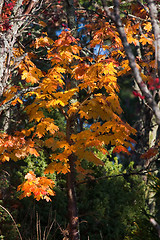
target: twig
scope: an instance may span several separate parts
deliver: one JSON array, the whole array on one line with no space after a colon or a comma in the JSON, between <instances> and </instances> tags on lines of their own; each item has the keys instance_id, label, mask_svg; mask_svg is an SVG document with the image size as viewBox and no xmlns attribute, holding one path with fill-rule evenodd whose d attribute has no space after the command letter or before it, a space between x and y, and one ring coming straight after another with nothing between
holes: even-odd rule
<instances>
[{"instance_id":1,"label":"twig","mask_svg":"<svg viewBox=\"0 0 160 240\"><path fill-rule=\"evenodd\" d=\"M8 213L8 214L11 218L14 223L16 229L19 235L19 238L22 240L23 240L19 230L15 221L11 214L6 208L1 205L0 206L1 208Z\"/></svg>"},{"instance_id":2,"label":"twig","mask_svg":"<svg viewBox=\"0 0 160 240\"><path fill-rule=\"evenodd\" d=\"M150 218L150 223L157 229L158 233L158 237L160 238L160 226L156 221L154 218Z\"/></svg>"},{"instance_id":3,"label":"twig","mask_svg":"<svg viewBox=\"0 0 160 240\"><path fill-rule=\"evenodd\" d=\"M45 240L47 240L49 236L51 230L55 221L56 220L53 220L48 230L47 235Z\"/></svg>"},{"instance_id":4,"label":"twig","mask_svg":"<svg viewBox=\"0 0 160 240\"><path fill-rule=\"evenodd\" d=\"M12 102L13 101L17 98L28 92L38 89L40 87L30 87L26 89L24 89L16 93L14 97L13 97L8 101L0 106L0 112L4 110L6 110L11 106Z\"/></svg>"},{"instance_id":5,"label":"twig","mask_svg":"<svg viewBox=\"0 0 160 240\"><path fill-rule=\"evenodd\" d=\"M157 171L157 169L149 170L147 171L146 169L144 172L144 169L140 169L139 171L135 171L126 173L122 173L114 175L103 176L98 178L85 180L80 182L77 182L76 185L83 184L88 182L92 182L96 181L94 182L101 180L110 178L121 177L127 177L135 175L145 175L149 173Z\"/></svg>"}]
</instances>

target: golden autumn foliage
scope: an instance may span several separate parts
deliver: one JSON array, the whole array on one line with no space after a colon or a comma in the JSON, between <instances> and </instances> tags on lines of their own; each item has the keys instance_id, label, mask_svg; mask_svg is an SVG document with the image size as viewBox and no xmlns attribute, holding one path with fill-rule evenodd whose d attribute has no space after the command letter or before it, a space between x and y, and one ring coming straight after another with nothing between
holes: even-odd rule
<instances>
[{"instance_id":1,"label":"golden autumn foliage","mask_svg":"<svg viewBox=\"0 0 160 240\"><path fill-rule=\"evenodd\" d=\"M31 154L38 156L38 149L35 142L40 139L38 143L50 149L52 153L50 156L50 163L44 173L54 173L54 172L66 174L70 171L69 163L69 157L72 153L78 158L75 163L77 171L83 172L81 161L84 159L97 165L103 165L103 163L98 157L95 150L100 151L105 155L108 155L107 148L108 145L114 146L114 153L123 152L129 154L128 148L132 148L132 144L134 141L131 136L135 135L136 131L127 123L122 120L121 116L123 112L120 105L118 95L119 91L119 87L117 83L117 78L131 72L128 59L126 57L122 43L115 25L98 18L96 23L91 23L86 25L86 29L92 32L93 36L92 40L88 43L89 48L93 48L98 45L101 50L103 49L103 53L100 50L97 55L91 56L82 54L82 47L79 39L75 39L69 29L62 31L57 40L54 41L45 34L35 40L31 46L37 49L41 47L47 49L47 59L51 64L51 68L45 73L40 70L33 62L32 55L28 54L22 62L18 65L18 70L21 76L21 80L31 84L38 84L36 89L26 93L26 96L34 96L34 101L24 108L29 118L29 122L34 124L31 128L18 133L14 137L3 133L0 136L0 147L1 161L16 160ZM148 84L154 79L148 74L144 74L143 68L150 73L156 64L151 57L152 52L154 51L153 36L150 22L144 20L149 17L143 9L135 10L135 5L132 5L131 10L137 17L141 17L141 23L134 18L134 21L127 16L123 18L123 23L125 27L128 43L138 46L138 45L147 46L144 51L146 57L143 61L136 55L136 60L137 66L141 73L142 79ZM26 175L26 181L17 188L23 191L21 198L33 194L37 200L42 199L50 200L48 196L54 194L50 187L54 185L50 180L44 177L37 178L32 171ZM68 133L67 123L65 132L61 132L53 119L44 115L44 108L49 112L56 108L65 118L66 122L79 120L83 122L83 126L81 130L74 129L73 132ZM9 87L5 92L3 104L11 100L14 95L17 91L17 87ZM23 106L23 102L19 97L13 100L11 105L16 105L18 101ZM146 155L156 154L150 150ZM39 24L46 26L44 22L40 20ZM82 91L86 94L81 98ZM139 31L141 26L143 34ZM106 40L110 43L106 45ZM142 158L147 156L142 154ZM108 50L107 55L104 51Z\"/></svg>"},{"instance_id":2,"label":"golden autumn foliage","mask_svg":"<svg viewBox=\"0 0 160 240\"><path fill-rule=\"evenodd\" d=\"M28 105L25 110L29 117L30 122L34 121L34 126L30 129L22 131L22 137L13 138L9 143L4 136L1 140L1 154L6 144L13 143L8 146L8 152L3 155L3 161L20 157L24 157L28 154L33 154L38 157L38 153L34 146L37 138L42 139L46 134L50 134L50 138L45 140L45 146L52 149L53 153L50 157L51 161L44 173L51 173L55 172L65 174L70 171L68 161L69 156L73 153L77 156L77 169L80 169L80 161L84 159L97 165L104 163L95 155L93 147L107 155L106 146L110 144L116 147L115 150L127 152L127 148L132 146L132 140L128 135L135 134L135 130L126 123L122 121L119 116L122 112L119 102L118 95L119 87L117 83L117 72L116 68L117 64L113 59L106 59L105 55L99 55L94 59L88 57L88 64L85 63L87 57L80 57L81 48L78 44L78 40L72 37L71 32L63 31L59 37L48 51L48 58L52 62L52 67L44 76L27 55L24 62L19 65L22 80L32 83L39 83L38 88L33 92L29 92L30 95L34 94L36 97L32 104ZM66 119L79 117L86 120L86 125L88 120L94 119L95 122L89 128L71 135L71 142L68 142L66 134L62 134L60 138L56 138L59 128L55 124L53 119L45 117L43 111L46 108L49 112L52 108L62 110ZM24 192L20 197L34 195L37 200L41 198L48 200L48 197L43 195L51 193L47 190L39 187L42 183L41 178L36 178L34 174L30 172L30 175L26 175L26 181L18 188ZM81 90L85 90L86 96L84 100L80 101L79 100L73 101L74 97L79 94ZM44 46L44 43L53 43L46 38L42 39L36 40L35 47ZM6 94L6 101L11 99L16 89L10 88ZM23 134L29 137L32 132L32 147L26 142ZM95 92L103 88L107 91L105 94ZM60 153L55 152L57 149L61 149ZM16 151L16 144L19 146ZM16 104L15 99L12 104ZM75 80L75 84L71 83ZM23 143L25 147L23 151ZM69 80L68 75L71 76Z\"/></svg>"},{"instance_id":3,"label":"golden autumn foliage","mask_svg":"<svg viewBox=\"0 0 160 240\"><path fill-rule=\"evenodd\" d=\"M87 59L88 63L86 65L86 57L80 57L81 48L76 40L72 36L70 31L63 31L57 40L53 43L48 51L48 58L52 62L52 67L45 76L39 75L39 80L37 74L37 79L39 86L32 94L36 95L34 102L25 109L31 121L36 122L30 131L33 132L33 139L39 138L41 139L47 134L51 135L44 143L46 147L50 148L53 152L50 157L51 162L46 169L44 173L52 173L56 172L65 174L71 170L68 163L70 155L74 153L77 157L76 165L76 169L82 173L87 171L81 167L81 160L84 159L97 165L103 165L103 163L96 155L94 148L106 155L107 153L106 146L110 144L115 146L115 152L128 152L127 148L132 146L132 140L128 135L135 134L135 130L126 123L122 121L119 115L123 113L120 106L118 97L119 87L117 83L117 63L113 58L106 59L105 55L99 55L94 59L90 57ZM79 132L75 130L68 142L67 137L67 125L66 128L66 133L61 134L53 119L47 118L44 115L42 110L46 108L49 112L52 109L57 109L65 115L66 122L69 119L76 119L77 116L87 124L89 120L94 119L95 123ZM25 70L23 71L23 65L19 65L22 72L22 79L26 76L28 81L33 82L33 71L29 70L27 75ZM86 93L86 97L82 100L79 100L74 96L78 96L83 89ZM22 196L30 196L30 190L24 187L20 189L25 192ZM40 43L43 48L45 43L41 40L36 40L36 45L38 48ZM101 89L105 89L105 94L96 92ZM29 62L29 66L33 66ZM30 182L31 186L35 186Z\"/></svg>"},{"instance_id":4,"label":"golden autumn foliage","mask_svg":"<svg viewBox=\"0 0 160 240\"><path fill-rule=\"evenodd\" d=\"M25 157L29 154L33 155L36 157L40 156L35 147L35 143L31 139L27 140L25 140L25 136L21 133L20 132L16 132L14 136L9 135L5 133L0 133L0 161L5 162L3 161L8 161L11 159L15 161L17 161L17 160Z\"/></svg>"},{"instance_id":5,"label":"golden autumn foliage","mask_svg":"<svg viewBox=\"0 0 160 240\"><path fill-rule=\"evenodd\" d=\"M44 177L36 177L33 171L30 171L25 177L26 181L20 185L19 185L17 190L20 191L20 189L23 193L20 195L20 199L21 199L27 196L28 197L32 195L32 193L34 197L38 202L40 199L44 199L47 201L51 201L49 195L52 196L54 195L54 191L52 189L54 186L54 182L50 179L47 178L43 176Z\"/></svg>"}]
</instances>

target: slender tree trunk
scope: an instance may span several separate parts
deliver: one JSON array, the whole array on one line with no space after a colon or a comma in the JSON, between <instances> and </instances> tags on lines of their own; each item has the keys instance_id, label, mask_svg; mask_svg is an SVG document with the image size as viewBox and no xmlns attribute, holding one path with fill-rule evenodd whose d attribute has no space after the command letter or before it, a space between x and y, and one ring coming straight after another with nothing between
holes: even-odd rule
<instances>
[{"instance_id":1,"label":"slender tree trunk","mask_svg":"<svg viewBox=\"0 0 160 240\"><path fill-rule=\"evenodd\" d=\"M80 240L79 227L79 222L77 208L77 204L75 186L75 177L76 171L75 167L76 155L72 153L69 157L69 161L70 171L67 175L67 186L68 204L68 208L69 228L69 240ZM66 0L66 10L68 23L68 27L72 30L72 34L76 39L77 35L76 26L75 16L74 1L72 0ZM75 133L77 132L76 117L74 116L70 116L67 121L66 135L68 143L71 145L73 144L71 140L70 139L71 134ZM77 84L78 83L74 79L70 79L71 83L71 88L76 86ZM71 102L76 101L77 101L77 95L75 95Z\"/></svg>"},{"instance_id":2,"label":"slender tree trunk","mask_svg":"<svg viewBox=\"0 0 160 240\"><path fill-rule=\"evenodd\" d=\"M80 239L79 230L79 224L77 210L77 205L75 189L75 168L74 164L76 156L73 153L69 158L70 171L67 176L67 184L68 202L68 208L69 226L69 239L72 240L78 240Z\"/></svg>"},{"instance_id":3,"label":"slender tree trunk","mask_svg":"<svg viewBox=\"0 0 160 240\"><path fill-rule=\"evenodd\" d=\"M31 16L27 16L28 12L23 12L23 0L17 0L15 5L13 9L13 15L9 16L8 19L10 28L8 30L0 32L0 100L2 100L4 92L9 85L11 80L10 79L10 75L11 73L21 61L25 58L26 54L20 57L15 57L13 53L14 52L14 48L17 41L17 38L20 36L27 25L28 21ZM7 130L8 130L9 121L7 124L10 112L9 108L10 104L7 105L9 106L5 105L3 110L5 110L6 115L3 122L5 132ZM5 1L4 0L0 0L0 21L4 22L3 21L1 14L2 16L2 10L5 3ZM29 2L33 2L32 7L30 7L30 12L31 12L39 1L40 0L33 0ZM1 109L0 111L0 116L1 114Z\"/></svg>"},{"instance_id":4,"label":"slender tree trunk","mask_svg":"<svg viewBox=\"0 0 160 240\"><path fill-rule=\"evenodd\" d=\"M79 222L77 210L77 204L75 186L75 176L76 172L75 167L76 156L73 152L69 157L69 161L70 171L67 175L67 186L68 204L68 210L69 228L69 240L80 240L79 227ZM67 122L66 133L66 137L69 144L71 145L73 144L70 138L71 134L76 131L75 122L74 116L72 116L68 118Z\"/></svg>"}]
</instances>

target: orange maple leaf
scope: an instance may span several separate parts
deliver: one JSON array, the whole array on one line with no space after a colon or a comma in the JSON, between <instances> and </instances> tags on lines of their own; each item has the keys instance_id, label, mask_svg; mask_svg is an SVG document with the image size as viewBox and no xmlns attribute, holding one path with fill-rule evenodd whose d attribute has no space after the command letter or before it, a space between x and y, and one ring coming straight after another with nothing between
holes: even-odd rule
<instances>
[{"instance_id":1,"label":"orange maple leaf","mask_svg":"<svg viewBox=\"0 0 160 240\"><path fill-rule=\"evenodd\" d=\"M51 201L50 197L48 196L54 196L55 194L53 190L52 189L54 186L55 185L53 180L49 179L48 178L43 176L41 177L36 177L36 176L33 171L29 171L29 173L27 173L25 177L26 181L22 183L22 184L18 186L17 191L22 191L22 192L19 198L21 199L27 196L28 197L30 197L32 194L36 200L39 201L40 199L44 199L47 201Z\"/></svg>"}]
</instances>

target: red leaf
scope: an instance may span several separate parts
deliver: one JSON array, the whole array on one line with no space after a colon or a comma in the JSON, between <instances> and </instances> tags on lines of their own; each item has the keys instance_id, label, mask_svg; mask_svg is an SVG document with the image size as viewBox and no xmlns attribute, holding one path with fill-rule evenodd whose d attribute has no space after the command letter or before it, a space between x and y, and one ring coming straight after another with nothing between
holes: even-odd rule
<instances>
[{"instance_id":1,"label":"red leaf","mask_svg":"<svg viewBox=\"0 0 160 240\"><path fill-rule=\"evenodd\" d=\"M146 98L145 97L141 95L141 94L136 91L131 92L137 97L138 97L142 99Z\"/></svg>"}]
</instances>

